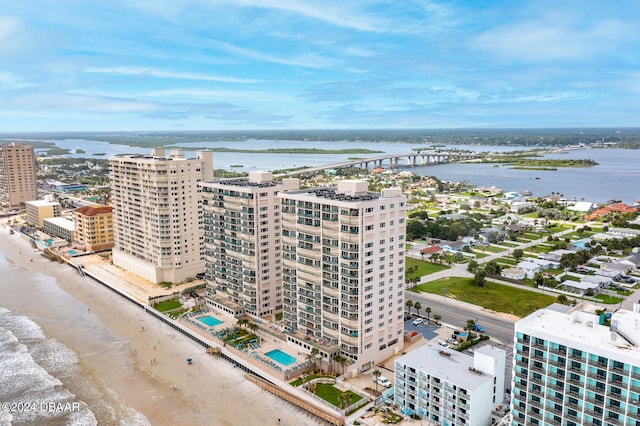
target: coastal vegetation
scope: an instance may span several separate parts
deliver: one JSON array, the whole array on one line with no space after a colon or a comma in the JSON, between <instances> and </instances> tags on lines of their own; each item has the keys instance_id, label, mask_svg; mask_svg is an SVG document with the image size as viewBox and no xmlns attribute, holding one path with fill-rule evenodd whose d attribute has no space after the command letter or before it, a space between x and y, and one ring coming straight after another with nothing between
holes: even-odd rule
<instances>
[{"instance_id":1,"label":"coastal vegetation","mask_svg":"<svg viewBox=\"0 0 640 426\"><path fill-rule=\"evenodd\" d=\"M501 163L514 165L516 169L532 170L555 170L559 167L590 167L598 165L596 161L589 159L543 159L525 158L509 156L503 157L494 157L481 161L487 163Z\"/></svg>"},{"instance_id":2,"label":"coastal vegetation","mask_svg":"<svg viewBox=\"0 0 640 426\"><path fill-rule=\"evenodd\" d=\"M172 146L176 144L223 141L228 142L254 140L269 140L315 142L334 141L361 142L359 141L391 143L395 142L423 144L433 147L445 145L488 145L542 147L575 145L591 145L601 147L614 147L634 149L640 149L640 128L617 129L607 128L573 129L350 129L316 130L258 130L216 131L135 132L106 133L97 132L85 133L73 132L4 134L3 140L11 141L13 137L25 140L30 144L41 143L45 146L53 146L53 144L41 141L49 139L84 139L140 147Z\"/></svg>"},{"instance_id":3,"label":"coastal vegetation","mask_svg":"<svg viewBox=\"0 0 640 426\"><path fill-rule=\"evenodd\" d=\"M76 149L75 152L77 154L83 154L87 152L82 149Z\"/></svg>"},{"instance_id":4,"label":"coastal vegetation","mask_svg":"<svg viewBox=\"0 0 640 426\"><path fill-rule=\"evenodd\" d=\"M71 153L72 152L68 149L62 148L51 148L46 150L46 154L47 156L66 155Z\"/></svg>"}]
</instances>

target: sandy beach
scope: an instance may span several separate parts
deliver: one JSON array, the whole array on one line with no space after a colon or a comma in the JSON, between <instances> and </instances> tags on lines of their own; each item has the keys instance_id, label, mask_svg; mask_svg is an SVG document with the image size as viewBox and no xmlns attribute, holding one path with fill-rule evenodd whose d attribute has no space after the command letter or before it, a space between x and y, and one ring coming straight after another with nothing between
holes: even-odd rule
<instances>
[{"instance_id":1,"label":"sandy beach","mask_svg":"<svg viewBox=\"0 0 640 426\"><path fill-rule=\"evenodd\" d=\"M77 352L82 367L93 380L103 385L116 401L141 413L154 425L276 425L323 424L320 420L266 392L245 380L242 371L225 361L206 354L204 348L145 313L139 308L88 277L82 277L69 266L47 260L16 234L10 235L3 222L0 226L0 249L12 266L54 278L58 293L44 289L18 288L16 283L3 285L3 305L18 314L28 316L42 327L47 335L56 339ZM193 363L189 365L185 358L193 358Z\"/></svg>"}]
</instances>

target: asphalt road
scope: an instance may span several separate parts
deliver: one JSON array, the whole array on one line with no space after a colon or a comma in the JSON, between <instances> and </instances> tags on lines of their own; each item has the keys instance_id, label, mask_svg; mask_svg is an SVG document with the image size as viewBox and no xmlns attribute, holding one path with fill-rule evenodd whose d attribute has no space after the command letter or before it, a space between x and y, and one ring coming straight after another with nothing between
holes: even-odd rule
<instances>
[{"instance_id":1,"label":"asphalt road","mask_svg":"<svg viewBox=\"0 0 640 426\"><path fill-rule=\"evenodd\" d=\"M482 311L479 307L460 303L454 300L439 296L428 295L423 293L419 294L408 291L405 294L407 300L419 301L422 307L419 315L426 316L424 308L431 307L431 315L432 320L434 314L440 314L442 317L440 321L445 324L451 325L460 329L464 329L469 319L473 319L486 330L483 332L488 335L492 340L508 346L512 346L514 333L514 321L499 316L495 314ZM415 313L415 309L412 309L412 313Z\"/></svg>"}]
</instances>

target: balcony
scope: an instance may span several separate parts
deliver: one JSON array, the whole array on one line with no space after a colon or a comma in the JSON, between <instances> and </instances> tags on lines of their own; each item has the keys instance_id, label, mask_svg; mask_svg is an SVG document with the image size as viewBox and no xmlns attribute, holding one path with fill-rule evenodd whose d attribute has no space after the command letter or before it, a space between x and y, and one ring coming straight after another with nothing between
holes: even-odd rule
<instances>
[{"instance_id":1,"label":"balcony","mask_svg":"<svg viewBox=\"0 0 640 426\"><path fill-rule=\"evenodd\" d=\"M626 408L623 407L610 404L607 404L606 409L613 412L624 416L626 412Z\"/></svg>"},{"instance_id":2,"label":"balcony","mask_svg":"<svg viewBox=\"0 0 640 426\"><path fill-rule=\"evenodd\" d=\"M543 405L541 401L532 400L528 400L527 403L528 405L539 408L539 409L543 409Z\"/></svg>"}]
</instances>

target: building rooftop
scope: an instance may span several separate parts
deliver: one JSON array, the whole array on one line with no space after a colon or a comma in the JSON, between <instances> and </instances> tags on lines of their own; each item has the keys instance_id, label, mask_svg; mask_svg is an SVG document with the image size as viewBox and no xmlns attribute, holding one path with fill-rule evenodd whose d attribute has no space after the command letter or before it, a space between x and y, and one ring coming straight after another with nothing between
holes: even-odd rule
<instances>
[{"instance_id":1,"label":"building rooftop","mask_svg":"<svg viewBox=\"0 0 640 426\"><path fill-rule=\"evenodd\" d=\"M371 192L367 192L351 194L343 193L337 191L337 188L333 187L322 187L320 188L316 188L290 192L290 194L304 194L330 200L343 201L349 201L353 202L374 200L380 198L380 194Z\"/></svg>"},{"instance_id":2,"label":"building rooftop","mask_svg":"<svg viewBox=\"0 0 640 426\"><path fill-rule=\"evenodd\" d=\"M547 308L536 311L516 323L516 329L521 332L529 333L537 337L558 342L572 342L582 347L588 347L597 348L599 352L607 351L616 353L621 360L626 359L635 365L639 364L640 356L640 349L638 345L640 341L640 305L634 304L635 311L619 310L612 315L611 321L612 327L599 324L599 315L595 314L596 307L588 304L580 304L565 312Z\"/></svg>"},{"instance_id":3,"label":"building rooftop","mask_svg":"<svg viewBox=\"0 0 640 426\"><path fill-rule=\"evenodd\" d=\"M93 216L101 214L112 213L112 206L98 205L95 206L91 205L92 206L86 206L76 209L75 212L88 216Z\"/></svg>"},{"instance_id":4,"label":"building rooftop","mask_svg":"<svg viewBox=\"0 0 640 426\"><path fill-rule=\"evenodd\" d=\"M44 222L53 224L68 231L74 231L75 229L75 223L71 220L61 217L52 217L54 218L50 218L44 219Z\"/></svg>"},{"instance_id":5,"label":"building rooftop","mask_svg":"<svg viewBox=\"0 0 640 426\"><path fill-rule=\"evenodd\" d=\"M59 205L60 204L56 201L42 200L35 200L31 201L28 201L25 203L36 207L43 207L48 206Z\"/></svg>"},{"instance_id":6,"label":"building rooftop","mask_svg":"<svg viewBox=\"0 0 640 426\"><path fill-rule=\"evenodd\" d=\"M397 359L396 362L402 363L418 370L424 371L429 374L468 390L473 390L479 387L488 381L493 380L493 376L482 372L474 368L474 360L472 356L447 348L441 346L435 343L428 343Z\"/></svg>"}]
</instances>

